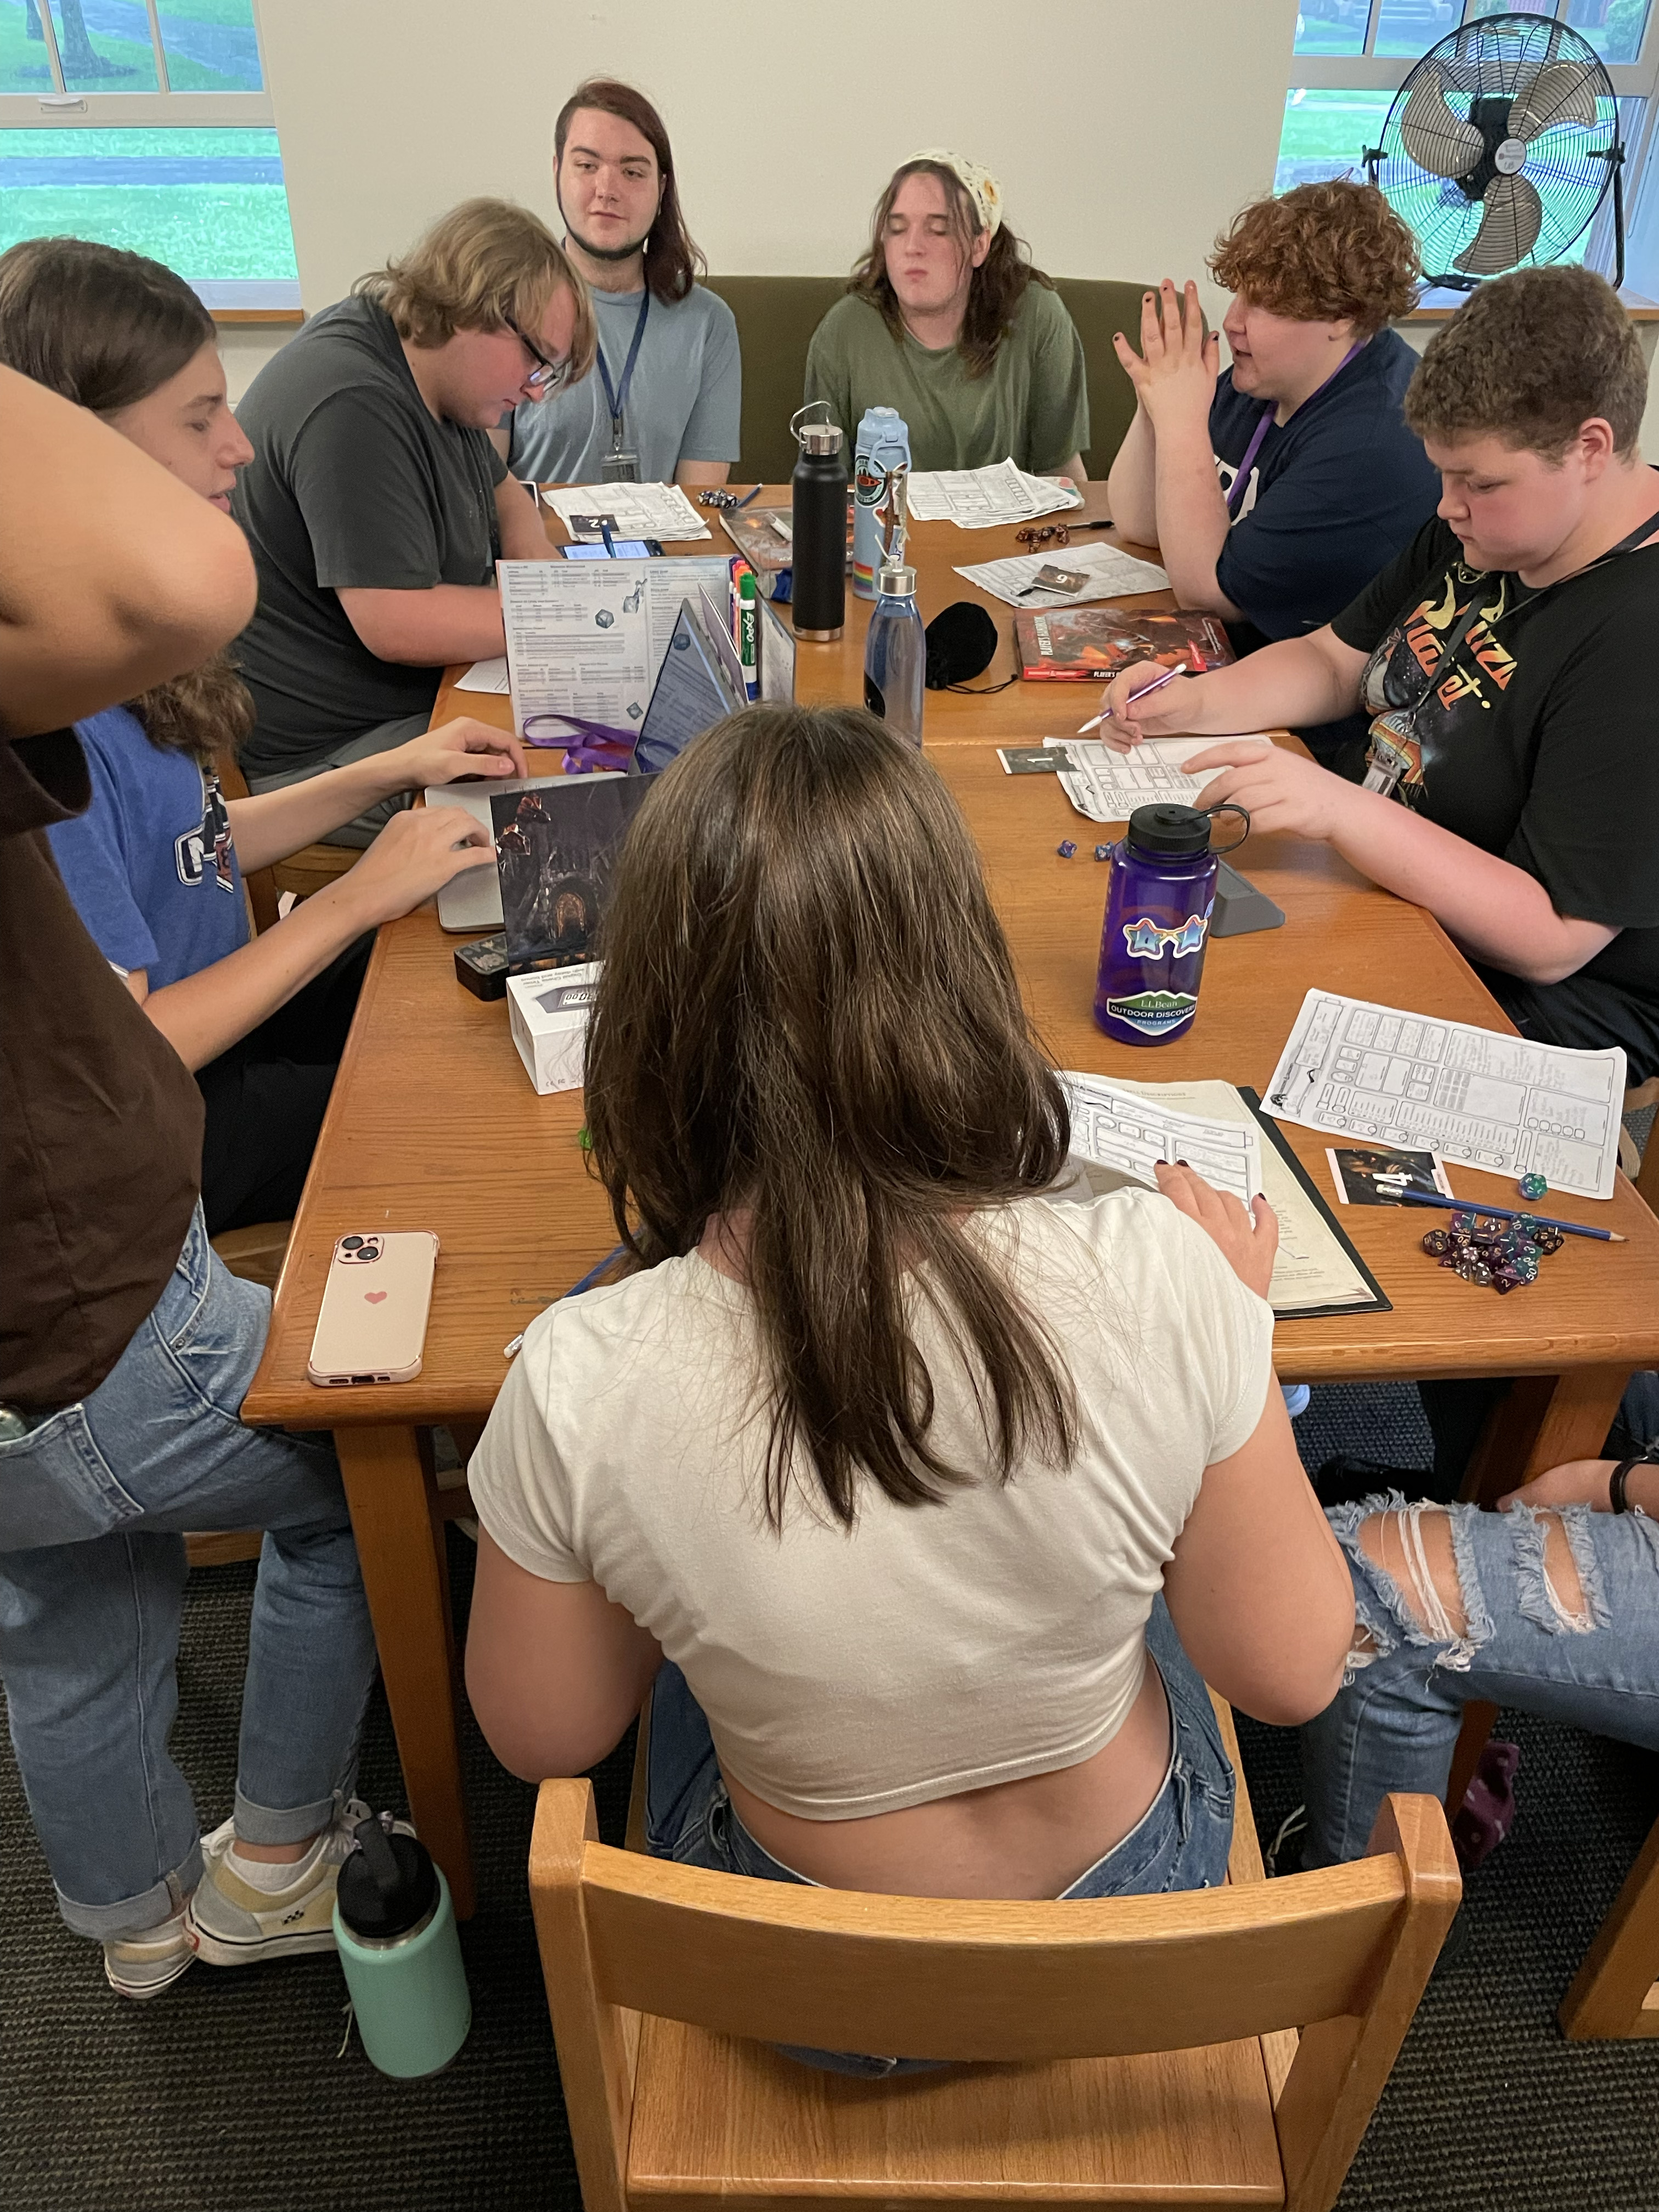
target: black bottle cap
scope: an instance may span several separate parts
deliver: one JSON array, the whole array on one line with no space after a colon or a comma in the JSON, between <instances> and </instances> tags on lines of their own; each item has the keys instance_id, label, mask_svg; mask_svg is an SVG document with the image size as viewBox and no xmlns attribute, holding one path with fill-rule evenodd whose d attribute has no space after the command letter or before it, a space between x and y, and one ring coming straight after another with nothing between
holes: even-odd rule
<instances>
[{"instance_id":1,"label":"black bottle cap","mask_svg":"<svg viewBox=\"0 0 1659 2212\"><path fill-rule=\"evenodd\" d=\"M413 1837L386 1833L377 1815L359 1823L354 1832L360 1848L348 1856L339 1871L337 1895L341 1918L354 1935L367 1940L386 1942L409 1933L435 1908L440 1896L436 1869L426 1847Z\"/></svg>"},{"instance_id":2,"label":"black bottle cap","mask_svg":"<svg viewBox=\"0 0 1659 2212\"><path fill-rule=\"evenodd\" d=\"M1209 850L1212 826L1210 814L1180 804L1161 804L1139 807L1130 815L1128 828L1129 843L1145 854L1165 855L1194 855Z\"/></svg>"}]
</instances>

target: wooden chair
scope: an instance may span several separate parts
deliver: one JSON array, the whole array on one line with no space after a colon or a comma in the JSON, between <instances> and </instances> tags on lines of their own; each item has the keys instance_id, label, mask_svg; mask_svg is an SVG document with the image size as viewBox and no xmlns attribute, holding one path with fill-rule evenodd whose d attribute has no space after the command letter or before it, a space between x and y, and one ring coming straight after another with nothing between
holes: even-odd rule
<instances>
[{"instance_id":1,"label":"wooden chair","mask_svg":"<svg viewBox=\"0 0 1659 2212\"><path fill-rule=\"evenodd\" d=\"M529 1862L532 1905L586 2212L819 2212L826 2197L884 2208L935 2205L1278 2206L1325 2212L1334 2202L1458 1905L1461 1887L1441 1808L1421 1796L1388 1799L1364 1861L1266 1884L1242 1776L1230 1880L1222 1890L1085 1903L982 1903L891 1897L775 1884L684 1867L600 1845L586 1780L543 1784ZM816 2072L767 2047L775 2042L969 2059L951 2071L880 2082Z\"/></svg>"},{"instance_id":2,"label":"wooden chair","mask_svg":"<svg viewBox=\"0 0 1659 2212\"><path fill-rule=\"evenodd\" d=\"M283 860L243 875L255 929L261 932L273 926L278 918L280 895L292 890L298 898L307 896L348 871L362 855L358 849L318 843L306 847ZM247 799L251 794L243 773L234 755L227 751L219 756L215 765L226 800Z\"/></svg>"}]
</instances>

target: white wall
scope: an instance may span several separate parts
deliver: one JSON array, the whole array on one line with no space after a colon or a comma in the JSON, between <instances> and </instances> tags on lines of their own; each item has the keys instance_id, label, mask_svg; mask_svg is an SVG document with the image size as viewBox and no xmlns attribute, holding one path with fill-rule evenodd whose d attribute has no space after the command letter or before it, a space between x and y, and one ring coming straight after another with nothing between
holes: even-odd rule
<instances>
[{"instance_id":1,"label":"white wall","mask_svg":"<svg viewBox=\"0 0 1659 2212\"><path fill-rule=\"evenodd\" d=\"M715 274L836 274L848 270L863 246L876 194L898 161L926 144L950 144L990 167L1001 180L1010 221L1052 274L1102 277L1199 276L1212 314L1224 304L1200 269L1213 237L1239 206L1272 185L1297 0L853 0L827 13L757 0L264 0L260 29L282 146L306 309L328 305L457 200L481 191L517 198L556 221L550 173L552 116L580 77L605 70L641 86L659 104L672 136L688 220ZM289 335L276 325L222 332L233 398ZM1644 452L1659 460L1659 387L1644 427Z\"/></svg>"},{"instance_id":2,"label":"white wall","mask_svg":"<svg viewBox=\"0 0 1659 2212\"><path fill-rule=\"evenodd\" d=\"M455 201L481 191L516 198L554 217L549 156L553 114L581 76L604 70L640 85L659 104L671 130L689 223L716 274L839 274L857 258L878 191L903 157L927 144L954 145L998 173L1011 220L1051 273L1133 278L1195 272L1217 229L1241 203L1272 185L1297 0L856 0L828 10L733 0L264 0L260 27L289 186L305 306L325 306Z\"/></svg>"}]
</instances>

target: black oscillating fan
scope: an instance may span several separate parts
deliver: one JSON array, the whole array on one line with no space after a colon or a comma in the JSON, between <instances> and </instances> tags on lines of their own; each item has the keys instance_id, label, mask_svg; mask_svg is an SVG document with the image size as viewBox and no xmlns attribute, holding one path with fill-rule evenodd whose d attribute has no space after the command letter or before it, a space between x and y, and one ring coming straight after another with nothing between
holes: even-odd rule
<instances>
[{"instance_id":1,"label":"black oscillating fan","mask_svg":"<svg viewBox=\"0 0 1659 2212\"><path fill-rule=\"evenodd\" d=\"M1589 227L1610 186L1613 195L1618 285L1624 274L1623 149L1612 82L1595 49L1569 26L1537 13L1504 13L1474 21L1439 41L1414 65L1392 104L1378 147L1364 149L1367 173L1417 235L1429 285L1469 290L1483 277L1559 259Z\"/></svg>"}]
</instances>

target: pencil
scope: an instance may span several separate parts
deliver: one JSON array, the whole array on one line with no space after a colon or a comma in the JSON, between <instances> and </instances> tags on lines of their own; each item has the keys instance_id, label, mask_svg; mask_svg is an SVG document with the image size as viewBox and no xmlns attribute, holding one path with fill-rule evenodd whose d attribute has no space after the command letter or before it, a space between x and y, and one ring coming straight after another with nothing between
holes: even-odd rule
<instances>
[{"instance_id":1,"label":"pencil","mask_svg":"<svg viewBox=\"0 0 1659 2212\"><path fill-rule=\"evenodd\" d=\"M759 495L764 487L760 483L757 483L751 491L736 502L738 510L745 507Z\"/></svg>"},{"instance_id":2,"label":"pencil","mask_svg":"<svg viewBox=\"0 0 1659 2212\"><path fill-rule=\"evenodd\" d=\"M1159 690L1179 676L1190 672L1183 667L1176 667L1165 672L1152 682L1130 696L1126 704L1133 704ZM1113 716L1113 710L1109 708L1079 727L1078 734L1082 734L1099 726Z\"/></svg>"},{"instance_id":3,"label":"pencil","mask_svg":"<svg viewBox=\"0 0 1659 2212\"><path fill-rule=\"evenodd\" d=\"M1540 1225L1559 1229L1565 1233L1592 1238L1599 1241L1622 1242L1629 1240L1620 1233L1535 1212L1402 1188L1397 1195L1404 1201L1506 1220L1528 1220Z\"/></svg>"}]
</instances>

